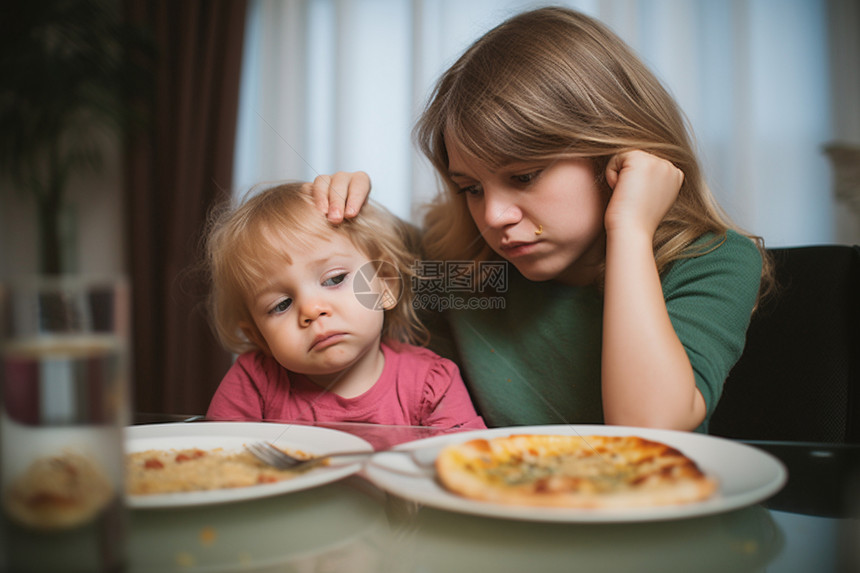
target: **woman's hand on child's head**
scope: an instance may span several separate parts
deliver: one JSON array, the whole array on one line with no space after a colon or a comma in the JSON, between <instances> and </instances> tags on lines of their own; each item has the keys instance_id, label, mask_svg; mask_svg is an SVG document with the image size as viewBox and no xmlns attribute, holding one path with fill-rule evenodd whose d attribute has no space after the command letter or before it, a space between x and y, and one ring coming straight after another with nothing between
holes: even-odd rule
<instances>
[{"instance_id":1,"label":"woman's hand on child's head","mask_svg":"<svg viewBox=\"0 0 860 573\"><path fill-rule=\"evenodd\" d=\"M311 192L316 205L327 217L333 223L340 223L346 218L352 218L356 216L366 201L371 189L371 183L369 175L361 170L354 172L338 172L332 175L320 175L316 177L311 185Z\"/></svg>"},{"instance_id":2,"label":"woman's hand on child's head","mask_svg":"<svg viewBox=\"0 0 860 573\"><path fill-rule=\"evenodd\" d=\"M640 150L635 150L614 155L607 164L606 179L612 193L605 215L605 222L607 234L619 230L630 231L640 231L652 237L658 226L676 199L684 179L684 173L669 161Z\"/></svg>"}]
</instances>

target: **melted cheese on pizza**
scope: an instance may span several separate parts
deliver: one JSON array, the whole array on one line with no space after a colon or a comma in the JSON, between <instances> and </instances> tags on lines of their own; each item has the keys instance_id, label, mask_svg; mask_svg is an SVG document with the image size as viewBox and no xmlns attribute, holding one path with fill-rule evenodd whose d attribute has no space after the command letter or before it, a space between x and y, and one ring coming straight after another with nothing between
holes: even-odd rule
<instances>
[{"instance_id":1,"label":"melted cheese on pizza","mask_svg":"<svg viewBox=\"0 0 860 573\"><path fill-rule=\"evenodd\" d=\"M694 462L675 449L664 444L634 437L521 435L489 440L476 440L447 448L437 460L437 470L441 481L448 489L471 498L548 505L598 506L608 503L626 503L643 505L681 502L705 497L713 491L715 483L704 475ZM653 499L648 501L649 492Z\"/></svg>"}]
</instances>

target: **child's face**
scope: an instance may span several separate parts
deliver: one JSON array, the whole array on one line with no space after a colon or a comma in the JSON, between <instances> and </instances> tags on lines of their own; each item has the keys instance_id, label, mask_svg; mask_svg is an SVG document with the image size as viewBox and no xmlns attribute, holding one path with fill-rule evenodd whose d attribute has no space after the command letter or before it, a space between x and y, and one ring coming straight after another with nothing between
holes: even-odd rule
<instances>
[{"instance_id":1,"label":"child's face","mask_svg":"<svg viewBox=\"0 0 860 573\"><path fill-rule=\"evenodd\" d=\"M364 295L358 298L353 288L353 281L360 269L362 276L372 277L370 262L344 235L332 233L329 239L316 242L310 247L296 246L290 250L291 264L279 258L268 262L269 282L250 295L247 302L255 324L263 339L258 341L250 328L245 329L255 342L268 352L287 370L308 375L330 375L358 365L365 359L375 359L379 351L384 312Z\"/></svg>"},{"instance_id":2,"label":"child's face","mask_svg":"<svg viewBox=\"0 0 860 573\"><path fill-rule=\"evenodd\" d=\"M591 283L597 276L605 255L604 216L609 199L597 184L592 161L585 159L571 159L513 164L492 170L464 155L458 147L456 140L446 137L450 176L465 195L469 211L484 239L493 250L511 263L527 278L534 281L555 280L568 284L581 285Z\"/></svg>"}]
</instances>

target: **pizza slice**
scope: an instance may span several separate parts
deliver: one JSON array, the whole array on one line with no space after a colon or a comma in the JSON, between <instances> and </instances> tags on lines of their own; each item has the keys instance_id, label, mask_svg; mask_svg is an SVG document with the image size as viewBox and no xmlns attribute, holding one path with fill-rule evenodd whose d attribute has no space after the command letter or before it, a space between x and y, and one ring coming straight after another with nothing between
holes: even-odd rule
<instances>
[{"instance_id":1,"label":"pizza slice","mask_svg":"<svg viewBox=\"0 0 860 573\"><path fill-rule=\"evenodd\" d=\"M689 503L704 500L717 492L717 480L703 473L694 461L676 449L662 443L634 436L514 435L490 439L477 439L446 447L436 459L437 478L445 488L467 498L507 504L585 508L627 508Z\"/></svg>"}]
</instances>

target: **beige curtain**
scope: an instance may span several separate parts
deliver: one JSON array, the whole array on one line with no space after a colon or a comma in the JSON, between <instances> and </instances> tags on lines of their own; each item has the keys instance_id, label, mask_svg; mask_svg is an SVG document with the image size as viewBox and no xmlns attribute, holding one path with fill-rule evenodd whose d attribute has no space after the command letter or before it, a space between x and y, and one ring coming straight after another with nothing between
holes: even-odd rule
<instances>
[{"instance_id":1,"label":"beige curtain","mask_svg":"<svg viewBox=\"0 0 860 573\"><path fill-rule=\"evenodd\" d=\"M725 2L690 0L558 0L552 3L578 8L603 21L633 47L673 93L692 123L708 180L719 201L739 225L764 236L770 246L833 242L836 205L828 184L831 172L822 148L830 139L829 76L844 80L857 74L847 61L828 73L828 6L842 9L835 17L855 44L858 36L857 20L842 13L857 12L857 0L740 0ZM249 40L249 51L258 50L259 90L247 99L248 142L239 147L248 157L237 172L240 189L259 181L309 177L338 170L365 169L373 179L373 197L398 215L419 222L422 204L434 194L438 183L408 137L437 76L476 38L511 14L548 3L540 0L470 0L466 2L353 0L346 2L318 2L314 0L253 0L259 22ZM282 102L304 97L305 105L285 106ZM851 110L859 107L849 95Z\"/></svg>"}]
</instances>

